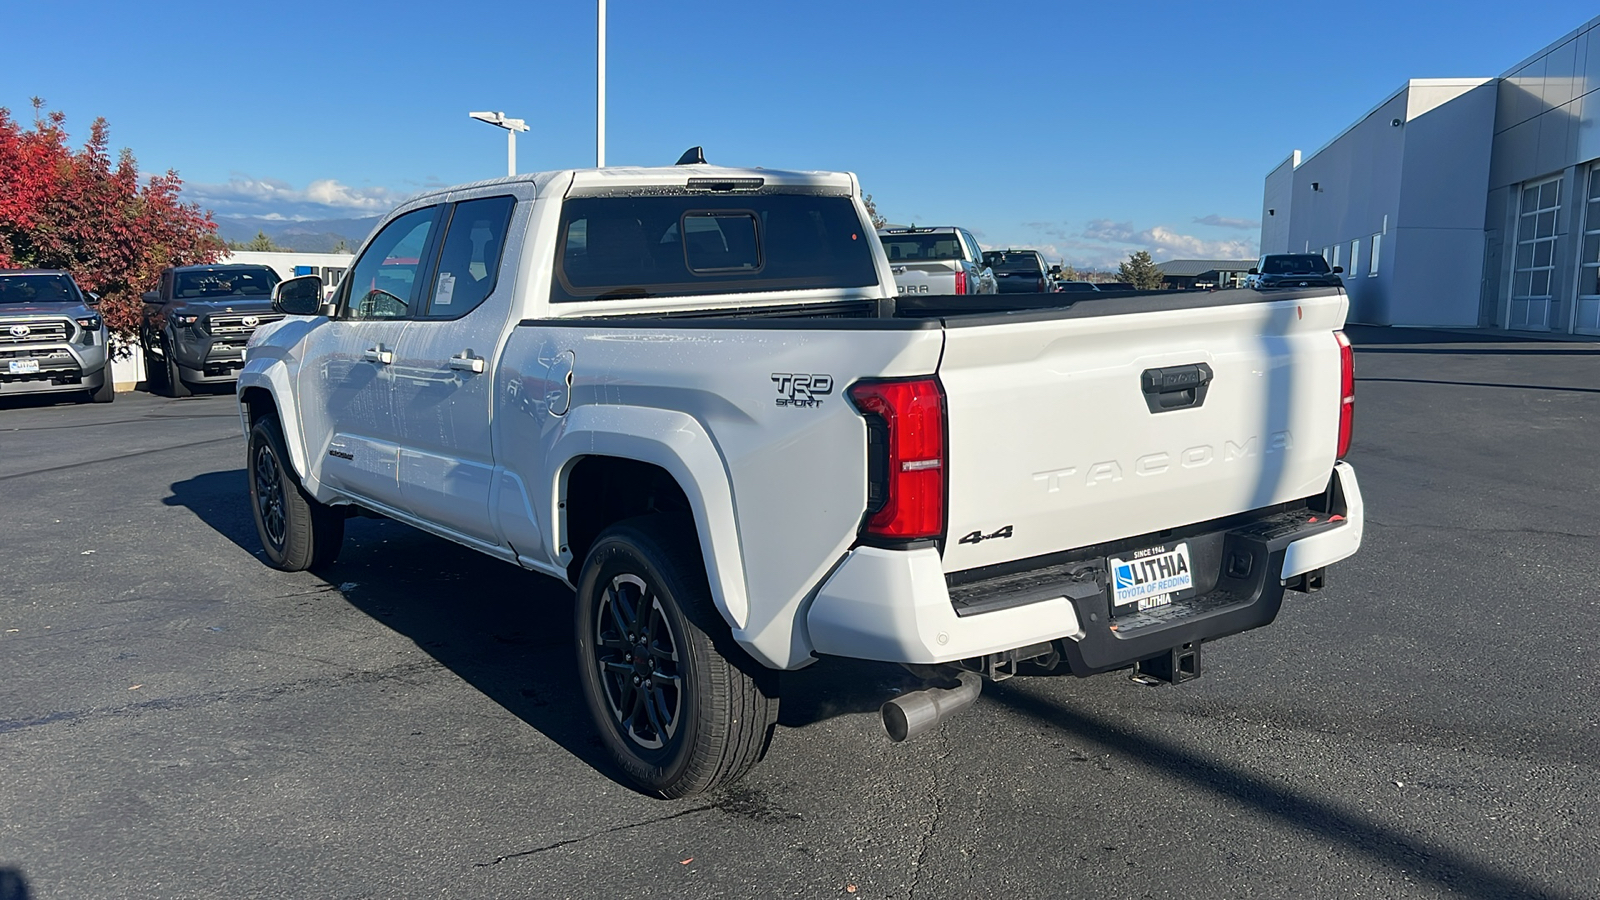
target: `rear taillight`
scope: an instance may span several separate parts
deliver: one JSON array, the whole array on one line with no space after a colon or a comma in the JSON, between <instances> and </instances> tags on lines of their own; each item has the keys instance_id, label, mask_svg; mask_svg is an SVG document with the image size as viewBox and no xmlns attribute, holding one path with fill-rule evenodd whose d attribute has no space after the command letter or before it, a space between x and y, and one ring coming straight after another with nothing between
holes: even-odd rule
<instances>
[{"instance_id":1,"label":"rear taillight","mask_svg":"<svg viewBox=\"0 0 1600 900\"><path fill-rule=\"evenodd\" d=\"M963 270L958 270L955 274L955 283L954 294L961 295L967 293L967 273Z\"/></svg>"},{"instance_id":2,"label":"rear taillight","mask_svg":"<svg viewBox=\"0 0 1600 900\"><path fill-rule=\"evenodd\" d=\"M1038 292L1046 292L1047 288L1047 282L1045 278L1040 278L1038 281Z\"/></svg>"},{"instance_id":3,"label":"rear taillight","mask_svg":"<svg viewBox=\"0 0 1600 900\"><path fill-rule=\"evenodd\" d=\"M898 542L936 538L944 534L945 486L944 455L945 413L942 389L934 378L908 380L860 382L848 390L853 403L868 421L868 518L863 535Z\"/></svg>"},{"instance_id":4,"label":"rear taillight","mask_svg":"<svg viewBox=\"0 0 1600 900\"><path fill-rule=\"evenodd\" d=\"M1348 453L1352 438L1355 386L1353 348L1349 339L1342 331L1335 331L1335 335L1340 348L1341 380L1341 404L1336 458L1341 459Z\"/></svg>"}]
</instances>

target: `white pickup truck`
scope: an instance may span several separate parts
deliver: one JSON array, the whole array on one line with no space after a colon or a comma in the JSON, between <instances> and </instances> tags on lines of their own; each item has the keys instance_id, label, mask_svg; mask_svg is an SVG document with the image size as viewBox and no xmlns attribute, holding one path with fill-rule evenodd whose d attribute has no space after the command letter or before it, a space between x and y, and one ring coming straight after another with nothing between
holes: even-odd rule
<instances>
[{"instance_id":1,"label":"white pickup truck","mask_svg":"<svg viewBox=\"0 0 1600 900\"><path fill-rule=\"evenodd\" d=\"M731 781L759 760L776 726L778 671L799 669L826 655L904 663L931 685L885 704L885 724L897 740L922 731L974 698L981 683L1023 671L1083 675L1133 668L1137 677L1176 682L1198 675L1202 643L1272 622L1286 590L1319 589L1325 567L1356 552L1362 536L1362 497L1347 463L1354 385L1341 289L1129 294L1078 304L1070 294L900 297L852 175L695 166L549 171L421 194L388 215L329 302L314 275L281 283L274 304L289 317L255 332L238 382L252 505L268 562L291 571L332 562L348 513L375 512L570 584L576 591L576 652L588 706L611 754L645 792L678 797Z\"/></svg>"},{"instance_id":2,"label":"white pickup truck","mask_svg":"<svg viewBox=\"0 0 1600 900\"><path fill-rule=\"evenodd\" d=\"M977 240L964 229L953 227L912 227L879 228L877 235L887 255L898 295L994 294L999 290L997 277L988 264Z\"/></svg>"}]
</instances>

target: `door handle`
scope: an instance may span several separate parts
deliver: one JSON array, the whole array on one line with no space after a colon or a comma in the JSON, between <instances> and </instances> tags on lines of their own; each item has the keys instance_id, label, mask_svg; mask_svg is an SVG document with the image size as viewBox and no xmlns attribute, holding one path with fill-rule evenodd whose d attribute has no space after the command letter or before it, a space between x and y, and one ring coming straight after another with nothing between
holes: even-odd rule
<instances>
[{"instance_id":1,"label":"door handle","mask_svg":"<svg viewBox=\"0 0 1600 900\"><path fill-rule=\"evenodd\" d=\"M1206 362L1155 369L1148 369L1141 373L1141 389L1151 413L1198 407L1204 403L1209 385L1213 378L1213 370Z\"/></svg>"},{"instance_id":2,"label":"door handle","mask_svg":"<svg viewBox=\"0 0 1600 900\"><path fill-rule=\"evenodd\" d=\"M387 350L380 344L364 351L362 357L365 361L374 362L383 365L390 365L393 361L393 355L392 351Z\"/></svg>"},{"instance_id":3,"label":"door handle","mask_svg":"<svg viewBox=\"0 0 1600 900\"><path fill-rule=\"evenodd\" d=\"M458 355L451 357L448 362L450 369L478 374L484 373L485 368L485 359L473 355L469 349Z\"/></svg>"}]
</instances>

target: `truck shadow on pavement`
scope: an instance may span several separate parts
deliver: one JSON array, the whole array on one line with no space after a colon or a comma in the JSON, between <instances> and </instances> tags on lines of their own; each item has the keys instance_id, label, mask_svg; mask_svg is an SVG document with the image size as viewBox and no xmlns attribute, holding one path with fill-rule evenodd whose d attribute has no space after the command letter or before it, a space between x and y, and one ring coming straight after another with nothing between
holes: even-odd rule
<instances>
[{"instance_id":1,"label":"truck shadow on pavement","mask_svg":"<svg viewBox=\"0 0 1600 900\"><path fill-rule=\"evenodd\" d=\"M32 897L26 880L19 869L12 867L0 866L0 900L28 900Z\"/></svg>"},{"instance_id":2,"label":"truck shadow on pavement","mask_svg":"<svg viewBox=\"0 0 1600 900\"><path fill-rule=\"evenodd\" d=\"M583 702L576 671L572 591L554 579L518 568L388 519L352 518L347 521L345 542L338 561L315 574L340 592L348 604L404 637L471 686L605 776L631 787L603 750ZM798 729L842 715L875 712L885 700L918 684L906 670L894 665L828 658L800 672L782 674L780 729ZM170 485L165 505L186 507L215 532L255 556L260 548L247 499L244 469L209 472Z\"/></svg>"},{"instance_id":3,"label":"truck shadow on pavement","mask_svg":"<svg viewBox=\"0 0 1600 900\"><path fill-rule=\"evenodd\" d=\"M1428 879L1449 889L1451 895L1492 900L1531 900L1567 896L1516 875L1496 870L1457 851L1431 843L1405 830L1369 820L1305 791L1298 791L1273 779L1225 763L1152 734L1129 732L1125 727L1007 683L989 686L984 697L1040 724L1093 743L1163 775L1179 778L1219 800L1244 806L1324 842L1339 845L1374 862Z\"/></svg>"}]
</instances>

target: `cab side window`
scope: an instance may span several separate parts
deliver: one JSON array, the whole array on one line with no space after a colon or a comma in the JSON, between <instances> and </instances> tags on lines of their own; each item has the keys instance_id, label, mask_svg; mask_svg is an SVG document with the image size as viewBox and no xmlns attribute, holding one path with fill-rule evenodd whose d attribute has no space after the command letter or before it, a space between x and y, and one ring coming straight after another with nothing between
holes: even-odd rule
<instances>
[{"instance_id":1,"label":"cab side window","mask_svg":"<svg viewBox=\"0 0 1600 900\"><path fill-rule=\"evenodd\" d=\"M427 317L447 319L460 317L470 312L493 292L499 270L515 198L506 196L468 200L455 205L446 230L436 274L427 293Z\"/></svg>"},{"instance_id":2,"label":"cab side window","mask_svg":"<svg viewBox=\"0 0 1600 900\"><path fill-rule=\"evenodd\" d=\"M984 264L983 253L976 240L970 233L962 230L961 234L964 240L970 259L981 268Z\"/></svg>"},{"instance_id":3,"label":"cab side window","mask_svg":"<svg viewBox=\"0 0 1600 900\"><path fill-rule=\"evenodd\" d=\"M372 242L344 280L349 285L344 316L353 319L391 319L412 316L420 303L419 277L426 269L424 263L435 230L440 207L429 207L404 214L387 225Z\"/></svg>"}]
</instances>

